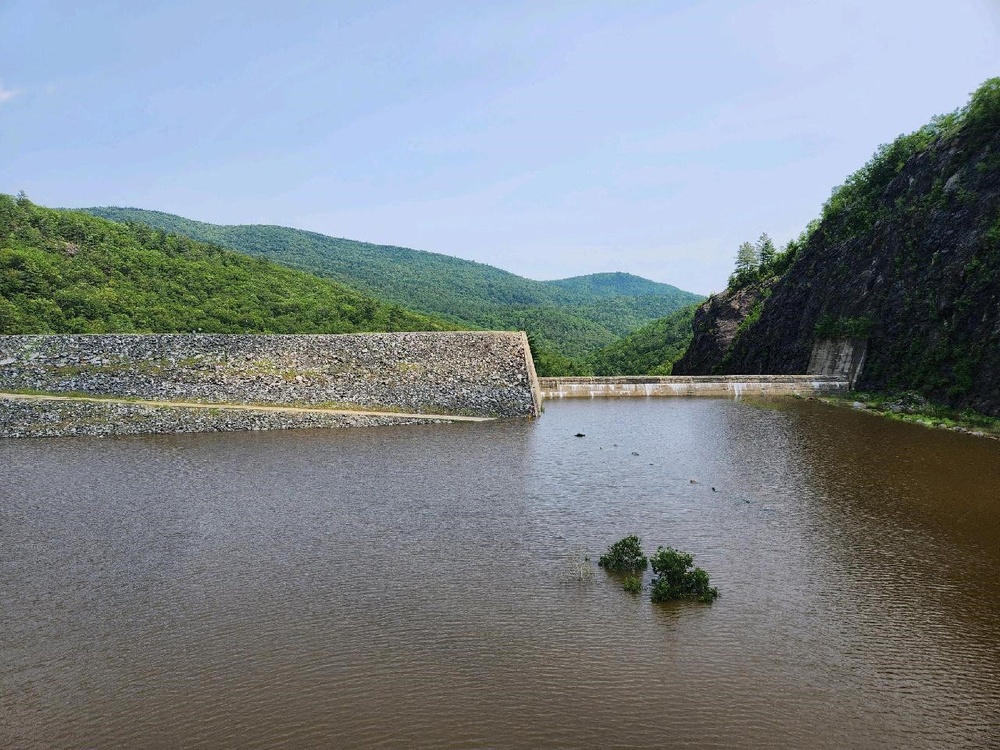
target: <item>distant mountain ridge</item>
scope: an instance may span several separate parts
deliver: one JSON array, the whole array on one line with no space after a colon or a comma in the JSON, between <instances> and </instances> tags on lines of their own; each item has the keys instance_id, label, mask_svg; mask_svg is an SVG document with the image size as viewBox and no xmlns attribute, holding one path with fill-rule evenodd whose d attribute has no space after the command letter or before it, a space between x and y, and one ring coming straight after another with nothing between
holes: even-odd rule
<instances>
[{"instance_id":1,"label":"distant mountain ridge","mask_svg":"<svg viewBox=\"0 0 1000 750\"><path fill-rule=\"evenodd\" d=\"M690 304L701 301L704 297L627 273L604 273L552 281L534 281L489 265L431 252L332 237L308 231L269 225L215 225L161 212L134 208L98 207L79 210L114 221L140 224L253 255L341 283L382 300L469 327L527 330L537 344L579 364L590 354L638 328Z\"/></svg>"},{"instance_id":2,"label":"distant mountain ridge","mask_svg":"<svg viewBox=\"0 0 1000 750\"><path fill-rule=\"evenodd\" d=\"M0 334L87 333L165 333L201 331L208 333L336 333L444 330L457 326L409 311L329 280L179 235L168 235L141 225L128 226L78 212L38 207L23 196L0 195Z\"/></svg>"}]
</instances>

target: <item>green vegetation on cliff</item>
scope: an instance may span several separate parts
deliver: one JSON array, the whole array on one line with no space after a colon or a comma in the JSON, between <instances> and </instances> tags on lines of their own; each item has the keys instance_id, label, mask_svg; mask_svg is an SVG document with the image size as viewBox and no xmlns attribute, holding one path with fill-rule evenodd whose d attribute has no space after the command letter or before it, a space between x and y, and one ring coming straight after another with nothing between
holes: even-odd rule
<instances>
[{"instance_id":1,"label":"green vegetation on cliff","mask_svg":"<svg viewBox=\"0 0 1000 750\"><path fill-rule=\"evenodd\" d=\"M137 332L292 333L340 333L372 331L446 330L455 326L383 302L333 282L235 252L141 226L128 226L81 213L38 207L22 195L17 198L0 194L0 334Z\"/></svg>"},{"instance_id":2,"label":"green vegetation on cliff","mask_svg":"<svg viewBox=\"0 0 1000 750\"><path fill-rule=\"evenodd\" d=\"M805 373L815 339L831 337L868 338L868 348L857 387L882 393L913 390L937 403L1000 417L1000 303L1000 77L984 82L965 106L879 148L870 160L831 193L819 219L773 261L737 269L730 287L695 312L693 344L675 369L688 373Z\"/></svg>"},{"instance_id":3,"label":"green vegetation on cliff","mask_svg":"<svg viewBox=\"0 0 1000 750\"><path fill-rule=\"evenodd\" d=\"M530 280L491 266L444 255L393 246L378 245L277 226L246 225L224 226L199 222L160 212L128 208L105 207L84 209L89 213L117 221L147 225L257 256L334 280L377 298L450 321L462 327L527 330L536 346L541 374L570 374L587 370L586 356L647 323L701 300L700 296L663 284L623 273L598 274L548 282Z\"/></svg>"},{"instance_id":4,"label":"green vegetation on cliff","mask_svg":"<svg viewBox=\"0 0 1000 750\"><path fill-rule=\"evenodd\" d=\"M899 213L925 210L945 199L944 182L935 182L928 193L920 196L920 201L915 203L900 195L901 200L886 201L886 194L892 183L914 157L925 154L933 145L947 142L962 150L969 157L985 156L982 160L976 158L976 168L980 171L1000 169L999 154L989 147L996 139L1000 125L1000 78L993 78L984 83L972 96L968 104L952 113L933 117L930 122L913 133L901 135L891 143L881 145L866 164L847 178L844 183L833 190L831 197L823 207L822 218L827 241L847 240L871 231L879 221ZM985 146L990 153L978 154Z\"/></svg>"}]
</instances>

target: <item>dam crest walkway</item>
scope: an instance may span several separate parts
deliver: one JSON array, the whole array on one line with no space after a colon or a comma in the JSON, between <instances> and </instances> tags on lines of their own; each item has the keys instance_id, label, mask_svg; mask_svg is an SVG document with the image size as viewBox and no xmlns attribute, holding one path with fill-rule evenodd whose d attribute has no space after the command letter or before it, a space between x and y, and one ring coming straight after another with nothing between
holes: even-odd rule
<instances>
[{"instance_id":1,"label":"dam crest walkway","mask_svg":"<svg viewBox=\"0 0 1000 750\"><path fill-rule=\"evenodd\" d=\"M848 392L850 383L846 377L827 375L728 375L724 376L640 376L618 377L543 377L538 379L543 399L689 396L742 398L752 396L806 396Z\"/></svg>"}]
</instances>

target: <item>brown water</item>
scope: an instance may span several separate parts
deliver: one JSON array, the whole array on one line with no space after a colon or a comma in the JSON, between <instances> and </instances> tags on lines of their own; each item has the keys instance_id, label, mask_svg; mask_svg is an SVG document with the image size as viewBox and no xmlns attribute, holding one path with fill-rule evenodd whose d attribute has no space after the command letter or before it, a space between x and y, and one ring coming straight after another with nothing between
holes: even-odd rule
<instances>
[{"instance_id":1,"label":"brown water","mask_svg":"<svg viewBox=\"0 0 1000 750\"><path fill-rule=\"evenodd\" d=\"M357 430L0 442L0 748L543 747L1000 748L1000 444L801 401L768 406L708 399L549 403L540 421ZM634 598L598 569L592 584L572 581L566 560L576 546L595 556L630 531L641 534L648 549L666 543L694 553L723 594L714 605L651 605L647 593Z\"/></svg>"}]
</instances>

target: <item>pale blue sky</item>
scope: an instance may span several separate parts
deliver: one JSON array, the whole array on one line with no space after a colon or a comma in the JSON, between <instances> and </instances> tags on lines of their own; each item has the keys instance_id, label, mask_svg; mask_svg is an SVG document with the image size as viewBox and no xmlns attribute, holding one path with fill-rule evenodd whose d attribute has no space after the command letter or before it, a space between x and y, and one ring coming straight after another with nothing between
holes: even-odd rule
<instances>
[{"instance_id":1,"label":"pale blue sky","mask_svg":"<svg viewBox=\"0 0 1000 750\"><path fill-rule=\"evenodd\" d=\"M457 255L541 279L620 269L703 293L723 288L739 243L766 231L783 244L817 216L832 187L865 162L877 146L965 103L971 90L1000 71L1000 0L921 0L455 3L194 1L0 0L0 192L26 191L36 203L53 206L121 205L155 209L216 223L271 223Z\"/></svg>"}]
</instances>

